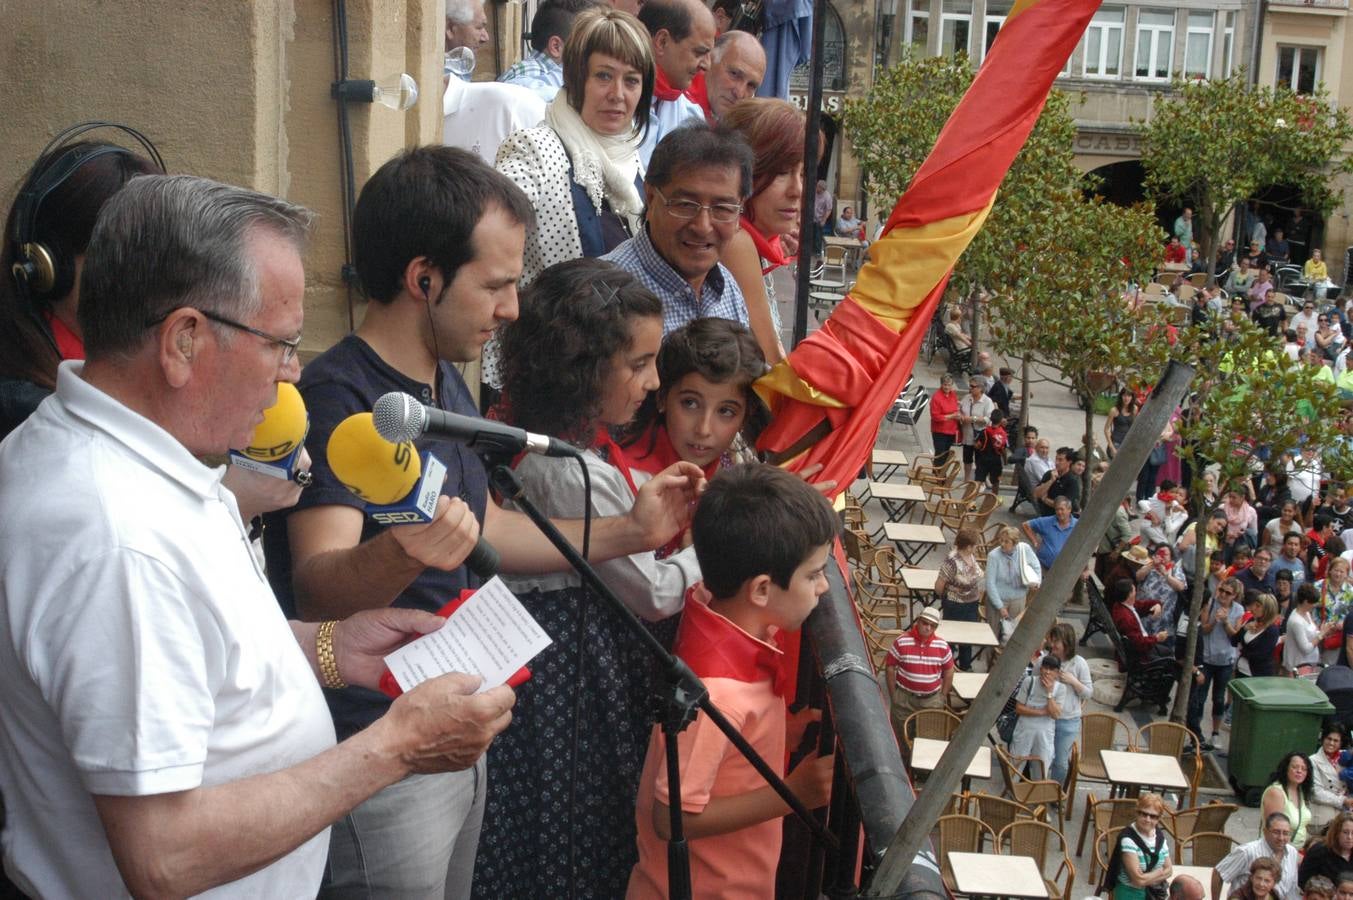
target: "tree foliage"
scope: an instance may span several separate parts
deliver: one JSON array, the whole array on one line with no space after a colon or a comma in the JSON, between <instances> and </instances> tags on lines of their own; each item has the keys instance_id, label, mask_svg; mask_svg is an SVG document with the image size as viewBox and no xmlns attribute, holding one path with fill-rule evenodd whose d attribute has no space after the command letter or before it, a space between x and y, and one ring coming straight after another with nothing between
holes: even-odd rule
<instances>
[{"instance_id":1,"label":"tree foliage","mask_svg":"<svg viewBox=\"0 0 1353 900\"><path fill-rule=\"evenodd\" d=\"M1205 523L1222 499L1205 500L1204 472L1211 466L1218 473L1217 484L1222 487L1241 485L1266 465L1281 465L1282 457L1295 454L1303 447L1319 449L1333 471L1349 471L1346 446L1342 435L1343 405L1332 382L1318 377L1318 370L1303 363L1291 363L1274 338L1240 315L1232 319L1230 336L1222 340L1219 329L1211 324L1185 329L1171 356L1196 368L1196 374L1188 407L1174 424L1180 439L1178 454L1193 472L1190 494L1198 521ZM1197 630L1207 573L1207 553L1198 552L1195 562L1185 662L1173 717L1182 722L1187 708Z\"/></svg>"},{"instance_id":2,"label":"tree foliage","mask_svg":"<svg viewBox=\"0 0 1353 900\"><path fill-rule=\"evenodd\" d=\"M1296 186L1306 208L1326 213L1342 198L1332 186L1332 175L1353 172L1353 160L1341 152L1353 137L1348 111L1332 103L1323 86L1313 95L1298 95L1284 88L1248 85L1243 70L1226 79L1175 81L1171 92L1156 101L1150 120L1139 124L1146 190L1160 200L1194 206L1197 237L1205 258L1215 262L1221 223L1235 204L1248 198L1263 186L1280 183Z\"/></svg>"}]
</instances>

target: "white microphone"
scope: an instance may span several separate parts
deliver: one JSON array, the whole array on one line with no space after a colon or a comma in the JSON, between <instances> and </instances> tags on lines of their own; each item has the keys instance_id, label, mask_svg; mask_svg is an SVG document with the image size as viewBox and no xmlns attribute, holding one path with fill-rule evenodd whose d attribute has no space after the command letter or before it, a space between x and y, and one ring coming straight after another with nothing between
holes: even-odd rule
<instances>
[{"instance_id":1,"label":"white microphone","mask_svg":"<svg viewBox=\"0 0 1353 900\"><path fill-rule=\"evenodd\" d=\"M377 432L388 441L398 444L410 442L425 434L448 438L463 443L476 452L513 456L524 451L554 457L577 457L580 450L567 442L475 416L466 416L423 405L410 395L402 392L390 392L380 397L373 406L373 417Z\"/></svg>"}]
</instances>

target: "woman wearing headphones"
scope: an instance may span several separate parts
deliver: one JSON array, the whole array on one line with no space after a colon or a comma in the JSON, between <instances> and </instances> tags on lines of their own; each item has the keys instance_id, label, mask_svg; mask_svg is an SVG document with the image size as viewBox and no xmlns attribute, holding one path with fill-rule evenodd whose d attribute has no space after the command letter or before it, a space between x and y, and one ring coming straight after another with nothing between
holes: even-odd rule
<instances>
[{"instance_id":1,"label":"woman wearing headphones","mask_svg":"<svg viewBox=\"0 0 1353 900\"><path fill-rule=\"evenodd\" d=\"M20 424L55 387L58 362L84 357L78 316L78 275L95 220L104 204L134 176L165 171L158 154L145 138L131 129L99 123L83 123L61 133L43 152L22 181L6 220L4 249L0 259L0 369L0 439ZM111 143L73 139L103 126L124 131L143 145L150 159Z\"/></svg>"}]
</instances>

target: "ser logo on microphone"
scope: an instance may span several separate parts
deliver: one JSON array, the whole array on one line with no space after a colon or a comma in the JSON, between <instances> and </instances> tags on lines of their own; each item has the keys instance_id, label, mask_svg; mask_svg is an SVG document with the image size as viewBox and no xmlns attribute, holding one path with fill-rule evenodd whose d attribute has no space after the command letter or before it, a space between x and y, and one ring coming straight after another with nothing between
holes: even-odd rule
<instances>
[{"instance_id":1,"label":"ser logo on microphone","mask_svg":"<svg viewBox=\"0 0 1353 900\"><path fill-rule=\"evenodd\" d=\"M412 524L418 524L426 520L419 513L406 511L382 512L373 510L370 514L372 519L379 523L387 525Z\"/></svg>"}]
</instances>

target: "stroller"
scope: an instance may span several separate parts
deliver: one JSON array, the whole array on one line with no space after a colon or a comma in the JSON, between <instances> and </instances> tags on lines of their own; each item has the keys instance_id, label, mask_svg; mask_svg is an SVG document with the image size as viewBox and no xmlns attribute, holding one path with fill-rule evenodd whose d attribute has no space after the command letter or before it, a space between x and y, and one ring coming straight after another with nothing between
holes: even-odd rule
<instances>
[{"instance_id":1,"label":"stroller","mask_svg":"<svg viewBox=\"0 0 1353 900\"><path fill-rule=\"evenodd\" d=\"M1335 665L1324 669L1316 680L1316 684L1326 695L1336 712L1321 725L1326 725L1335 720L1348 728L1353 728L1353 669L1347 666Z\"/></svg>"}]
</instances>

